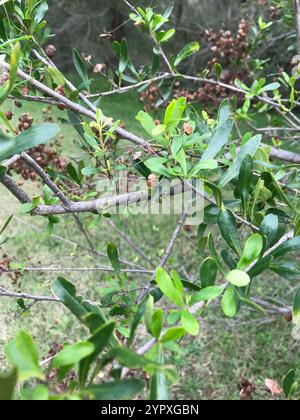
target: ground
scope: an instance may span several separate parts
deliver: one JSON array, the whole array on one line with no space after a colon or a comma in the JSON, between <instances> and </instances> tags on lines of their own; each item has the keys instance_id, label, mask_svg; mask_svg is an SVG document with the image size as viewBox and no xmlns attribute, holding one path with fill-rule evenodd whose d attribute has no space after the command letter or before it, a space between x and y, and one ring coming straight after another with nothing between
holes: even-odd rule
<instances>
[{"instance_id":1,"label":"ground","mask_svg":"<svg viewBox=\"0 0 300 420\"><path fill-rule=\"evenodd\" d=\"M179 352L169 356L171 360L179 365L180 378L174 389L174 396L178 398L195 399L238 399L237 385L243 377L246 377L262 388L265 378L280 379L290 369L299 365L299 347L291 336L292 326L283 318L276 320L254 320L248 310L244 310L239 319L232 321L224 320L218 305L209 309L204 321L201 321L201 335L196 339L187 339ZM18 263L33 266L37 264L49 267L92 267L96 262L108 267L107 259L96 260L84 250L87 246L72 216L66 216L63 221L55 227L54 234L50 238L45 229L47 221L41 218L37 219L20 213L20 204L0 185L0 225L2 225L10 214L14 214L14 218L5 234L10 237L5 247L6 252ZM56 345L67 342L74 342L79 337L85 337L84 332L75 318L61 306L54 304L37 303L24 315L14 300L1 297L0 308L0 362L4 365L3 346L20 328L30 332L37 341L41 357L47 357L48 351ZM37 294L48 294L51 284L58 274L63 275L75 283L82 295L92 299L100 298L102 282L115 282L112 276L101 274L63 273L27 273L13 285L9 276L1 274L1 284L13 290L20 290ZM151 251L153 247L159 250L159 255L163 253L176 223L175 218L165 219L142 218L138 221L123 217L114 221L126 232L130 232L131 237L148 256L157 260L157 256L153 257ZM200 262L203 258L197 246L197 228L189 232L183 232L172 257L169 262L172 267L179 268L183 261L189 261L189 274L193 279L197 279ZM118 118L121 114L128 130L140 131L139 126L134 117L142 107L136 94L128 94L114 99L106 99L100 104L106 114ZM100 218L90 226L93 241L98 251L105 252L108 240L114 240L119 246L122 257L137 264L143 263L107 224L105 219ZM256 287L258 294L271 296L276 300L290 304L297 284L270 274L258 280ZM63 138L62 154L67 157L77 157L73 143L76 133L62 121L66 117L62 111L54 110L54 119L60 119ZM33 114L36 122L42 121L42 107L32 104L28 104L15 113L28 112ZM26 187L32 194L38 187L26 184ZM85 216L85 223L93 222L91 216ZM136 280L129 277L130 288ZM192 239L187 247L186 237Z\"/></svg>"}]
</instances>

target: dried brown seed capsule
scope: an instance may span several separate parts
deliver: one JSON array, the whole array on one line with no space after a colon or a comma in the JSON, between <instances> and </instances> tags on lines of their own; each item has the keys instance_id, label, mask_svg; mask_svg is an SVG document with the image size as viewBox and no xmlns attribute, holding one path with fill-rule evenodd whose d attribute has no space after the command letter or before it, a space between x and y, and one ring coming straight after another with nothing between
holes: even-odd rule
<instances>
[{"instance_id":1,"label":"dried brown seed capsule","mask_svg":"<svg viewBox=\"0 0 300 420\"><path fill-rule=\"evenodd\" d=\"M5 114L6 117L9 121L12 120L13 116L13 113L11 111L7 111Z\"/></svg>"}]
</instances>

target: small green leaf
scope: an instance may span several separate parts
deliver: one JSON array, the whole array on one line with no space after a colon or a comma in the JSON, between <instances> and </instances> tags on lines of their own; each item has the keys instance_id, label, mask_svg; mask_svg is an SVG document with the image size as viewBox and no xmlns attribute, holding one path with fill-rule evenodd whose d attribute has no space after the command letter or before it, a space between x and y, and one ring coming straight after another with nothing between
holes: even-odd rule
<instances>
[{"instance_id":1,"label":"small green leaf","mask_svg":"<svg viewBox=\"0 0 300 420\"><path fill-rule=\"evenodd\" d=\"M263 247L263 240L260 234L253 234L247 241L245 245L243 253L237 268L240 270L244 270L259 257L262 251Z\"/></svg>"},{"instance_id":2,"label":"small green leaf","mask_svg":"<svg viewBox=\"0 0 300 420\"><path fill-rule=\"evenodd\" d=\"M217 299L223 292L223 288L219 286L212 286L205 288L193 295L191 300L190 303L191 305L195 304L199 302L206 302L208 301Z\"/></svg>"},{"instance_id":3,"label":"small green leaf","mask_svg":"<svg viewBox=\"0 0 300 420\"><path fill-rule=\"evenodd\" d=\"M144 384L142 380L124 380L116 382L109 382L99 385L90 386L86 388L82 391L83 395L87 395L90 396L90 399L98 401L117 400L115 401L131 400L138 394L142 392L144 388Z\"/></svg>"},{"instance_id":4,"label":"small green leaf","mask_svg":"<svg viewBox=\"0 0 300 420\"><path fill-rule=\"evenodd\" d=\"M296 293L294 300L293 307L293 322L298 325L300 325L300 287Z\"/></svg>"},{"instance_id":5,"label":"small green leaf","mask_svg":"<svg viewBox=\"0 0 300 420\"><path fill-rule=\"evenodd\" d=\"M191 42L193 43L190 43L183 48L177 56L174 63L175 67L177 67L180 63L196 53L199 52L200 48L200 47L199 43L195 42Z\"/></svg>"},{"instance_id":6,"label":"small green leaf","mask_svg":"<svg viewBox=\"0 0 300 420\"><path fill-rule=\"evenodd\" d=\"M237 287L245 287L249 285L251 281L251 280L248 274L242 271L238 270L232 270L227 276L227 278L226 278L228 282Z\"/></svg>"},{"instance_id":7,"label":"small green leaf","mask_svg":"<svg viewBox=\"0 0 300 420\"><path fill-rule=\"evenodd\" d=\"M118 251L116 246L114 243L110 242L107 247L107 253L112 266L116 272L117 276L121 274L121 268L120 264Z\"/></svg>"},{"instance_id":8,"label":"small green leaf","mask_svg":"<svg viewBox=\"0 0 300 420\"><path fill-rule=\"evenodd\" d=\"M237 224L235 218L233 214L230 210L226 209L221 209L219 213L218 220L218 224L222 235L227 244L235 251L239 257L241 253L241 248L238 236Z\"/></svg>"},{"instance_id":9,"label":"small green leaf","mask_svg":"<svg viewBox=\"0 0 300 420\"><path fill-rule=\"evenodd\" d=\"M167 272L162 268L158 268L156 272L156 281L159 287L163 294L175 304L179 306L184 306L183 298L182 295L175 286L171 278Z\"/></svg>"},{"instance_id":10,"label":"small green leaf","mask_svg":"<svg viewBox=\"0 0 300 420\"><path fill-rule=\"evenodd\" d=\"M75 68L81 79L85 85L86 90L87 89L89 85L89 78L86 69L85 65L79 53L76 49L73 49L73 61Z\"/></svg>"},{"instance_id":11,"label":"small green leaf","mask_svg":"<svg viewBox=\"0 0 300 420\"><path fill-rule=\"evenodd\" d=\"M283 381L283 388L286 398L289 399L291 398L291 392L295 383L296 377L296 372L293 368L292 370L290 370L284 378Z\"/></svg>"},{"instance_id":12,"label":"small green leaf","mask_svg":"<svg viewBox=\"0 0 300 420\"><path fill-rule=\"evenodd\" d=\"M89 342L80 342L73 345L66 345L62 351L56 355L52 362L52 366L55 368L67 367L72 366L78 363L83 359L89 356L94 352L95 348L93 344Z\"/></svg>"},{"instance_id":13,"label":"small green leaf","mask_svg":"<svg viewBox=\"0 0 300 420\"><path fill-rule=\"evenodd\" d=\"M235 289L233 285L229 284L226 289L226 290L222 299L222 308L225 315L226 316L230 318L234 318L236 315L238 311L238 300L236 294Z\"/></svg>"},{"instance_id":14,"label":"small green leaf","mask_svg":"<svg viewBox=\"0 0 300 420\"><path fill-rule=\"evenodd\" d=\"M216 131L211 140L207 149L202 156L201 161L202 162L209 160L214 159L227 143L228 143L230 135L232 131L233 127L233 120L231 119L227 119L223 124L218 127Z\"/></svg>"},{"instance_id":15,"label":"small green leaf","mask_svg":"<svg viewBox=\"0 0 300 420\"><path fill-rule=\"evenodd\" d=\"M244 218L247 218L248 206L248 200L252 181L253 175L254 165L252 157L248 154L244 159L242 162L240 169L239 178L239 184L240 188L242 205Z\"/></svg>"},{"instance_id":16,"label":"small green leaf","mask_svg":"<svg viewBox=\"0 0 300 420\"><path fill-rule=\"evenodd\" d=\"M195 336L199 335L200 327L199 328L199 323L195 317L187 310L183 310L181 316L182 327L190 334L194 336Z\"/></svg>"},{"instance_id":17,"label":"small green leaf","mask_svg":"<svg viewBox=\"0 0 300 420\"><path fill-rule=\"evenodd\" d=\"M216 279L218 271L218 265L214 259L210 257L207 257L203 262L200 268L200 276L201 284L202 288L206 288L215 284Z\"/></svg>"},{"instance_id":18,"label":"small green leaf","mask_svg":"<svg viewBox=\"0 0 300 420\"><path fill-rule=\"evenodd\" d=\"M177 341L181 339L182 337L186 335L186 331L184 328L180 327L172 327L166 331L160 340L163 344L164 343L172 341Z\"/></svg>"},{"instance_id":19,"label":"small green leaf","mask_svg":"<svg viewBox=\"0 0 300 420\"><path fill-rule=\"evenodd\" d=\"M39 367L39 362L37 350L34 342L30 335L24 331L20 331L16 336L14 340L12 341L6 346L5 351L7 357L12 366L18 370L18 377L20 381L26 381L34 378L43 380L44 376L41 371Z\"/></svg>"}]
</instances>

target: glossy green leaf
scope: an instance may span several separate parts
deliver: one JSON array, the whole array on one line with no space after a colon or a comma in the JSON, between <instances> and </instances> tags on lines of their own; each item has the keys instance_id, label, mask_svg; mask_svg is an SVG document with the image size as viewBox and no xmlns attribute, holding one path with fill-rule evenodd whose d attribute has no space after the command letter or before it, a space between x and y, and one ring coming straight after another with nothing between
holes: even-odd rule
<instances>
[{"instance_id":1,"label":"glossy green leaf","mask_svg":"<svg viewBox=\"0 0 300 420\"><path fill-rule=\"evenodd\" d=\"M214 258L208 257L203 262L200 268L200 279L202 288L206 288L215 284L216 279L218 271L218 266Z\"/></svg>"},{"instance_id":2,"label":"glossy green leaf","mask_svg":"<svg viewBox=\"0 0 300 420\"><path fill-rule=\"evenodd\" d=\"M73 49L73 62L76 70L85 86L86 90L88 88L89 84L89 79L85 65L83 60L81 56L77 50L75 49Z\"/></svg>"},{"instance_id":3,"label":"glossy green leaf","mask_svg":"<svg viewBox=\"0 0 300 420\"><path fill-rule=\"evenodd\" d=\"M177 56L174 63L175 67L177 67L180 63L196 53L200 50L200 46L199 43L195 42L191 42L193 43L190 43L183 48Z\"/></svg>"},{"instance_id":4,"label":"glossy green leaf","mask_svg":"<svg viewBox=\"0 0 300 420\"><path fill-rule=\"evenodd\" d=\"M233 214L230 210L226 209L221 209L219 213L218 220L218 224L222 235L227 244L235 251L239 257L241 253L241 248L238 236L237 224L235 218Z\"/></svg>"},{"instance_id":5,"label":"glossy green leaf","mask_svg":"<svg viewBox=\"0 0 300 420\"><path fill-rule=\"evenodd\" d=\"M242 271L238 270L232 270L227 276L226 278L228 282L237 287L245 287L249 285L251 281L251 280L248 274Z\"/></svg>"},{"instance_id":6,"label":"glossy green leaf","mask_svg":"<svg viewBox=\"0 0 300 420\"><path fill-rule=\"evenodd\" d=\"M244 270L252 263L257 259L258 259L262 251L263 247L263 240L260 234L254 234L247 240L244 248L242 256L240 260L237 268L240 270Z\"/></svg>"},{"instance_id":7,"label":"glossy green leaf","mask_svg":"<svg viewBox=\"0 0 300 420\"><path fill-rule=\"evenodd\" d=\"M300 325L300 288L299 288L296 293L294 300L293 307L293 322L298 325Z\"/></svg>"},{"instance_id":8,"label":"glossy green leaf","mask_svg":"<svg viewBox=\"0 0 300 420\"><path fill-rule=\"evenodd\" d=\"M183 310L181 316L182 327L190 334L194 336L200 335L199 334L200 329L198 320L187 310Z\"/></svg>"},{"instance_id":9,"label":"glossy green leaf","mask_svg":"<svg viewBox=\"0 0 300 420\"><path fill-rule=\"evenodd\" d=\"M207 149L202 156L201 161L202 162L214 159L227 143L228 143L230 134L231 134L233 126L233 122L231 119L227 119L220 127L218 127L209 144Z\"/></svg>"},{"instance_id":10,"label":"glossy green leaf","mask_svg":"<svg viewBox=\"0 0 300 420\"><path fill-rule=\"evenodd\" d=\"M62 351L56 355L52 362L52 366L55 368L59 368L73 366L92 354L95 350L95 345L90 342L80 342L73 345L66 345Z\"/></svg>"},{"instance_id":11,"label":"glossy green leaf","mask_svg":"<svg viewBox=\"0 0 300 420\"><path fill-rule=\"evenodd\" d=\"M88 342L92 343L94 347L94 352L87 357L81 360L79 368L79 379L82 386L85 384L91 364L92 364L103 350L108 346L116 324L113 322L108 322L107 324L103 325L97 330L93 334L88 341Z\"/></svg>"},{"instance_id":12,"label":"glossy green leaf","mask_svg":"<svg viewBox=\"0 0 300 420\"><path fill-rule=\"evenodd\" d=\"M300 250L300 237L296 237L286 241L270 254L275 258L280 257L288 253L294 252Z\"/></svg>"},{"instance_id":13,"label":"glossy green leaf","mask_svg":"<svg viewBox=\"0 0 300 420\"><path fill-rule=\"evenodd\" d=\"M292 392L296 379L296 371L293 369L291 369L284 378L283 381L283 388L285 396L288 399L290 399L292 395L291 394L291 390Z\"/></svg>"},{"instance_id":14,"label":"glossy green leaf","mask_svg":"<svg viewBox=\"0 0 300 420\"><path fill-rule=\"evenodd\" d=\"M184 306L183 298L182 295L175 286L171 278L167 272L162 268L158 268L156 272L156 282L158 285L163 294L175 304L179 306Z\"/></svg>"},{"instance_id":15,"label":"glossy green leaf","mask_svg":"<svg viewBox=\"0 0 300 420\"><path fill-rule=\"evenodd\" d=\"M266 215L261 224L260 229L263 234L267 237L267 243L266 245L268 249L272 244L273 244L277 237L277 233L279 228L279 219L277 215L271 214L267 214L269 215Z\"/></svg>"},{"instance_id":16,"label":"glossy green leaf","mask_svg":"<svg viewBox=\"0 0 300 420\"><path fill-rule=\"evenodd\" d=\"M223 288L220 286L212 286L205 288L193 295L190 302L191 305L195 304L199 302L205 302L217 299L223 292Z\"/></svg>"},{"instance_id":17,"label":"glossy green leaf","mask_svg":"<svg viewBox=\"0 0 300 420\"><path fill-rule=\"evenodd\" d=\"M34 341L28 333L24 331L20 331L13 340L6 346L5 351L7 357L12 366L17 369L18 373L18 377L20 381L26 381L34 378L43 380L44 376L41 371L39 366L39 362L38 353Z\"/></svg>"},{"instance_id":18,"label":"glossy green leaf","mask_svg":"<svg viewBox=\"0 0 300 420\"><path fill-rule=\"evenodd\" d=\"M119 258L118 250L116 246L113 242L110 242L107 247L107 253L112 266L116 272L117 275L120 275L121 271L121 268Z\"/></svg>"},{"instance_id":19,"label":"glossy green leaf","mask_svg":"<svg viewBox=\"0 0 300 420\"><path fill-rule=\"evenodd\" d=\"M238 299L233 285L229 284L226 289L224 295L222 299L222 308L225 315L226 316L230 318L234 318L236 315L238 311Z\"/></svg>"},{"instance_id":20,"label":"glossy green leaf","mask_svg":"<svg viewBox=\"0 0 300 420\"><path fill-rule=\"evenodd\" d=\"M144 387L144 383L140 380L132 379L134 380L124 380L116 382L108 382L104 384L91 386L86 388L83 392L84 395L88 395L92 400L104 401L111 400L121 401L126 400L132 400L135 396L143 391Z\"/></svg>"},{"instance_id":21,"label":"glossy green leaf","mask_svg":"<svg viewBox=\"0 0 300 420\"><path fill-rule=\"evenodd\" d=\"M239 182L241 197L243 212L244 218L247 218L248 204L248 200L252 181L253 175L254 164L251 155L248 154L244 159L242 162L240 169L239 178Z\"/></svg>"},{"instance_id":22,"label":"glossy green leaf","mask_svg":"<svg viewBox=\"0 0 300 420\"><path fill-rule=\"evenodd\" d=\"M238 176L240 172L241 167L244 160L248 155L253 156L254 156L258 149L260 145L262 140L262 136L261 135L257 135L249 140L241 149L236 159L225 174L221 180L219 184L220 187L223 188L232 180Z\"/></svg>"},{"instance_id":23,"label":"glossy green leaf","mask_svg":"<svg viewBox=\"0 0 300 420\"><path fill-rule=\"evenodd\" d=\"M0 134L0 162L4 160L8 159L15 155L42 144L46 143L55 137L60 131L59 127L55 124L44 124L39 126L35 126L25 131L19 135L14 138L9 138Z\"/></svg>"},{"instance_id":24,"label":"glossy green leaf","mask_svg":"<svg viewBox=\"0 0 300 420\"><path fill-rule=\"evenodd\" d=\"M150 388L150 400L155 401L162 401L169 400L170 398L167 379L166 374L163 372L155 370L151 377ZM156 361L161 364L165 364L164 351L162 345L158 345Z\"/></svg>"},{"instance_id":25,"label":"glossy green leaf","mask_svg":"<svg viewBox=\"0 0 300 420\"><path fill-rule=\"evenodd\" d=\"M172 327L167 330L161 338L160 340L163 344L164 343L172 341L177 341L179 340L186 335L186 331L184 328L180 327Z\"/></svg>"}]
</instances>

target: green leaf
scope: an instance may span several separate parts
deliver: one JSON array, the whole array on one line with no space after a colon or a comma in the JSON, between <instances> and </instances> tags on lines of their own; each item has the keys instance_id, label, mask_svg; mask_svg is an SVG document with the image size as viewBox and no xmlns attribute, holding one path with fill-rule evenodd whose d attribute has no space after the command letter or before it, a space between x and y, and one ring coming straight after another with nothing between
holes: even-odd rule
<instances>
[{"instance_id":1,"label":"green leaf","mask_svg":"<svg viewBox=\"0 0 300 420\"><path fill-rule=\"evenodd\" d=\"M175 67L177 67L180 63L196 53L199 52L200 48L200 46L198 42L193 42L191 43L190 43L183 48L177 56L174 63Z\"/></svg>"},{"instance_id":2,"label":"green leaf","mask_svg":"<svg viewBox=\"0 0 300 420\"><path fill-rule=\"evenodd\" d=\"M8 159L15 155L49 141L55 137L60 131L59 127L55 124L45 124L33 127L25 131L16 137L14 138L8 138L0 134L0 162L4 160Z\"/></svg>"},{"instance_id":3,"label":"green leaf","mask_svg":"<svg viewBox=\"0 0 300 420\"><path fill-rule=\"evenodd\" d=\"M157 309L153 314L151 322L151 327L150 327L152 335L157 339L159 339L163 326L163 310L161 309Z\"/></svg>"},{"instance_id":4,"label":"green leaf","mask_svg":"<svg viewBox=\"0 0 300 420\"><path fill-rule=\"evenodd\" d=\"M67 166L67 172L68 174L75 183L81 186L82 186L82 183L80 177L79 177L75 168L72 164L73 163L69 163Z\"/></svg>"},{"instance_id":5,"label":"green leaf","mask_svg":"<svg viewBox=\"0 0 300 420\"><path fill-rule=\"evenodd\" d=\"M219 63L215 63L214 66L214 68L216 75L217 80L220 80L222 73L223 70L221 65Z\"/></svg>"},{"instance_id":6,"label":"green leaf","mask_svg":"<svg viewBox=\"0 0 300 420\"><path fill-rule=\"evenodd\" d=\"M230 210L226 209L221 209L219 213L218 220L218 224L222 235L227 244L235 251L239 257L241 253L241 248L238 236L237 224L235 218L233 214Z\"/></svg>"},{"instance_id":7,"label":"green leaf","mask_svg":"<svg viewBox=\"0 0 300 420\"><path fill-rule=\"evenodd\" d=\"M200 331L199 324L198 320L187 310L183 310L181 314L181 318L182 326L187 332L193 336L198 336Z\"/></svg>"},{"instance_id":8,"label":"green leaf","mask_svg":"<svg viewBox=\"0 0 300 420\"><path fill-rule=\"evenodd\" d=\"M85 85L86 90L87 89L89 85L89 78L86 69L85 65L79 53L76 49L73 49L73 61L75 68L81 79Z\"/></svg>"},{"instance_id":9,"label":"green leaf","mask_svg":"<svg viewBox=\"0 0 300 420\"><path fill-rule=\"evenodd\" d=\"M233 120L231 119L227 119L222 125L218 127L216 131L211 140L207 149L202 156L201 161L202 162L209 160L214 159L226 144L228 143L230 134L231 134L233 126Z\"/></svg>"},{"instance_id":10,"label":"green leaf","mask_svg":"<svg viewBox=\"0 0 300 420\"><path fill-rule=\"evenodd\" d=\"M179 306L184 306L183 298L182 295L177 289L168 273L162 268L158 268L156 272L156 282L158 285L163 294L175 304Z\"/></svg>"},{"instance_id":11,"label":"green leaf","mask_svg":"<svg viewBox=\"0 0 300 420\"><path fill-rule=\"evenodd\" d=\"M163 366L153 361L142 356L127 348L123 348L119 347L112 350L108 355L109 358L118 360L121 365L132 369L137 368L142 368L146 369L150 368L159 368Z\"/></svg>"},{"instance_id":12,"label":"green leaf","mask_svg":"<svg viewBox=\"0 0 300 420\"><path fill-rule=\"evenodd\" d=\"M113 322L108 322L107 324L103 325L98 329L93 334L88 341L93 344L94 348L94 352L87 357L81 360L79 368L79 381L82 386L85 384L91 364L92 364L103 350L108 346L116 324Z\"/></svg>"},{"instance_id":13,"label":"green leaf","mask_svg":"<svg viewBox=\"0 0 300 420\"><path fill-rule=\"evenodd\" d=\"M112 242L110 242L107 247L107 253L112 266L116 272L117 276L121 274L121 269L118 252L116 245Z\"/></svg>"},{"instance_id":14,"label":"green leaf","mask_svg":"<svg viewBox=\"0 0 300 420\"><path fill-rule=\"evenodd\" d=\"M203 262L200 268L200 276L201 284L202 288L206 288L215 284L216 279L218 271L218 265L214 259L210 257L207 257Z\"/></svg>"},{"instance_id":15,"label":"green leaf","mask_svg":"<svg viewBox=\"0 0 300 420\"><path fill-rule=\"evenodd\" d=\"M16 43L16 44L13 48L13 50L10 57L10 64L9 81L4 85L4 89L2 95L0 90L0 105L5 101L13 89L17 76L17 75L19 64L21 53L21 45L20 43Z\"/></svg>"},{"instance_id":16,"label":"green leaf","mask_svg":"<svg viewBox=\"0 0 300 420\"><path fill-rule=\"evenodd\" d=\"M217 299L223 292L223 288L219 286L211 286L206 288L205 288L200 291L192 296L190 303L192 305L193 305L199 302L205 302Z\"/></svg>"},{"instance_id":17,"label":"green leaf","mask_svg":"<svg viewBox=\"0 0 300 420\"><path fill-rule=\"evenodd\" d=\"M245 245L243 253L237 268L240 270L244 270L259 257L262 251L263 247L263 240L260 234L253 234L247 241Z\"/></svg>"},{"instance_id":18,"label":"green leaf","mask_svg":"<svg viewBox=\"0 0 300 420\"><path fill-rule=\"evenodd\" d=\"M32 391L31 395L30 400L35 401L48 401L50 396L48 388L44 385L39 385Z\"/></svg>"},{"instance_id":19,"label":"green leaf","mask_svg":"<svg viewBox=\"0 0 300 420\"><path fill-rule=\"evenodd\" d=\"M289 399L291 398L291 392L295 383L296 377L296 371L293 369L291 369L284 378L283 381L283 388L286 398Z\"/></svg>"},{"instance_id":20,"label":"green leaf","mask_svg":"<svg viewBox=\"0 0 300 420\"><path fill-rule=\"evenodd\" d=\"M232 270L227 276L226 278L228 282L237 287L245 287L249 285L251 281L251 280L248 274L242 271L238 270Z\"/></svg>"},{"instance_id":21,"label":"green leaf","mask_svg":"<svg viewBox=\"0 0 300 420\"><path fill-rule=\"evenodd\" d=\"M73 366L92 354L95 350L95 345L90 342L80 342L73 345L66 345L62 351L56 355L52 362L52 366L55 368L69 367Z\"/></svg>"},{"instance_id":22,"label":"green leaf","mask_svg":"<svg viewBox=\"0 0 300 420\"><path fill-rule=\"evenodd\" d=\"M134 380L124 380L117 382L108 382L104 384L87 387L83 392L83 394L87 394L93 400L103 401L112 400L120 401L127 400L132 400L135 396L143 391L144 387L144 383L140 380Z\"/></svg>"},{"instance_id":23,"label":"green leaf","mask_svg":"<svg viewBox=\"0 0 300 420\"><path fill-rule=\"evenodd\" d=\"M172 327L167 330L162 337L161 336L160 342L164 343L172 341L177 341L179 340L186 335L186 331L184 328L180 327Z\"/></svg>"},{"instance_id":24,"label":"green leaf","mask_svg":"<svg viewBox=\"0 0 300 420\"><path fill-rule=\"evenodd\" d=\"M17 370L13 370L10 374L6 375L0 375L0 401L9 401L13 399L14 391L17 384L18 375L17 374Z\"/></svg>"},{"instance_id":25,"label":"green leaf","mask_svg":"<svg viewBox=\"0 0 300 420\"><path fill-rule=\"evenodd\" d=\"M273 91L278 89L282 86L279 84L281 83L276 82L266 85L261 89L260 88L259 94L270 91Z\"/></svg>"},{"instance_id":26,"label":"green leaf","mask_svg":"<svg viewBox=\"0 0 300 420\"><path fill-rule=\"evenodd\" d=\"M296 293L294 300L293 307L293 322L298 325L300 325L300 287Z\"/></svg>"},{"instance_id":27,"label":"green leaf","mask_svg":"<svg viewBox=\"0 0 300 420\"><path fill-rule=\"evenodd\" d=\"M280 276L289 280L298 280L300 277L300 267L298 264L290 262L281 262L283 263L271 264L269 268L274 272L280 275Z\"/></svg>"},{"instance_id":28,"label":"green leaf","mask_svg":"<svg viewBox=\"0 0 300 420\"><path fill-rule=\"evenodd\" d=\"M274 242L277 238L277 235L279 227L279 217L273 214L268 214L263 220L260 227L261 232L267 237L267 243L266 245L268 249Z\"/></svg>"},{"instance_id":29,"label":"green leaf","mask_svg":"<svg viewBox=\"0 0 300 420\"><path fill-rule=\"evenodd\" d=\"M252 181L253 175L254 165L252 157L248 154L244 159L242 162L240 169L239 178L239 184L241 196L242 205L244 218L247 218L248 206L248 200Z\"/></svg>"},{"instance_id":30,"label":"green leaf","mask_svg":"<svg viewBox=\"0 0 300 420\"><path fill-rule=\"evenodd\" d=\"M197 175L202 171L209 170L213 170L218 168L218 164L217 161L213 160L208 160L199 163L193 167L189 173L189 177L193 177Z\"/></svg>"},{"instance_id":31,"label":"green leaf","mask_svg":"<svg viewBox=\"0 0 300 420\"><path fill-rule=\"evenodd\" d=\"M171 29L165 32L165 31L160 32L158 35L159 42L162 44L167 42L175 35L176 31L175 29Z\"/></svg>"},{"instance_id":32,"label":"green leaf","mask_svg":"<svg viewBox=\"0 0 300 420\"><path fill-rule=\"evenodd\" d=\"M66 83L66 81L62 73L55 67L48 67L47 70L50 76L54 83L58 85L63 85L63 87Z\"/></svg>"},{"instance_id":33,"label":"green leaf","mask_svg":"<svg viewBox=\"0 0 300 420\"><path fill-rule=\"evenodd\" d=\"M159 141L165 143L165 142L164 138L160 135L161 136L153 136L153 132L156 127L155 123L152 117L147 113L143 111L140 111L136 117L136 120L139 121L145 131L152 137L152 136Z\"/></svg>"},{"instance_id":34,"label":"green leaf","mask_svg":"<svg viewBox=\"0 0 300 420\"><path fill-rule=\"evenodd\" d=\"M262 136L261 135L257 135L248 141L241 149L236 159L220 181L219 186L223 189L230 181L238 176L243 162L247 155L249 155L253 157L256 153L260 145L262 140Z\"/></svg>"},{"instance_id":35,"label":"green leaf","mask_svg":"<svg viewBox=\"0 0 300 420\"><path fill-rule=\"evenodd\" d=\"M30 335L24 331L20 331L16 336L14 340L12 341L6 346L5 351L7 357L12 366L16 368L18 372L18 377L20 381L26 381L33 378L43 380L44 376L41 371L39 367L39 360L37 350L34 342Z\"/></svg>"},{"instance_id":36,"label":"green leaf","mask_svg":"<svg viewBox=\"0 0 300 420\"><path fill-rule=\"evenodd\" d=\"M238 311L238 300L236 294L235 289L233 285L229 284L226 289L226 290L222 299L222 308L225 315L226 316L230 318L234 318L236 315Z\"/></svg>"},{"instance_id":37,"label":"green leaf","mask_svg":"<svg viewBox=\"0 0 300 420\"><path fill-rule=\"evenodd\" d=\"M164 124L168 129L169 130L174 130L179 124L182 119L184 113L187 105L187 99L183 97L178 99L173 99L171 103L168 106L165 113Z\"/></svg>"},{"instance_id":38,"label":"green leaf","mask_svg":"<svg viewBox=\"0 0 300 420\"><path fill-rule=\"evenodd\" d=\"M166 374L163 372L155 370L155 371L152 375L150 385L150 400L155 401L162 401L169 400L170 398L168 387L168 384ZM158 347L156 361L161 364L164 364L164 353L163 348L160 344Z\"/></svg>"},{"instance_id":39,"label":"green leaf","mask_svg":"<svg viewBox=\"0 0 300 420\"><path fill-rule=\"evenodd\" d=\"M300 249L300 237L295 237L285 242L270 254L275 258L280 257L286 254L287 253L294 252Z\"/></svg>"}]
</instances>

